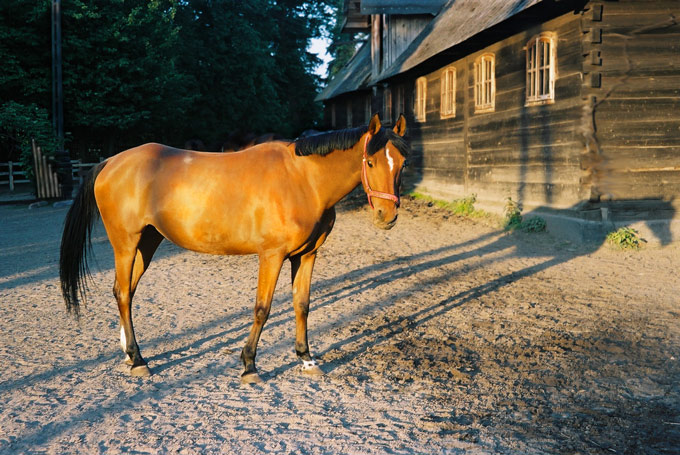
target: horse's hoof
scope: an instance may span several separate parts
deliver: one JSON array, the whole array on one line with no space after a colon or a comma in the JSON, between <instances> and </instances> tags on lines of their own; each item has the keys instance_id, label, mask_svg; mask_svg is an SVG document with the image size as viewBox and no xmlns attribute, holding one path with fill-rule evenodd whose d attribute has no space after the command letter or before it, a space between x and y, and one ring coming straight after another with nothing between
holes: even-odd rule
<instances>
[{"instance_id":1,"label":"horse's hoof","mask_svg":"<svg viewBox=\"0 0 680 455\"><path fill-rule=\"evenodd\" d=\"M318 365L314 359L310 361L303 361L302 369L302 373L308 375L317 376L325 374Z\"/></svg>"},{"instance_id":2,"label":"horse's hoof","mask_svg":"<svg viewBox=\"0 0 680 455\"><path fill-rule=\"evenodd\" d=\"M306 368L303 367L302 372L303 374L307 375L316 376L320 376L325 374L321 368L316 365Z\"/></svg>"},{"instance_id":3,"label":"horse's hoof","mask_svg":"<svg viewBox=\"0 0 680 455\"><path fill-rule=\"evenodd\" d=\"M130 374L131 376L140 377L146 377L151 375L151 371L147 365L141 365L133 367L130 370Z\"/></svg>"},{"instance_id":4,"label":"horse's hoof","mask_svg":"<svg viewBox=\"0 0 680 455\"><path fill-rule=\"evenodd\" d=\"M125 364L129 366L132 366L133 364L133 362L131 358L127 357L125 360Z\"/></svg>"},{"instance_id":5,"label":"horse's hoof","mask_svg":"<svg viewBox=\"0 0 680 455\"><path fill-rule=\"evenodd\" d=\"M260 376L256 373L249 373L241 376L241 384L245 385L252 384L258 384L263 382L263 381Z\"/></svg>"}]
</instances>

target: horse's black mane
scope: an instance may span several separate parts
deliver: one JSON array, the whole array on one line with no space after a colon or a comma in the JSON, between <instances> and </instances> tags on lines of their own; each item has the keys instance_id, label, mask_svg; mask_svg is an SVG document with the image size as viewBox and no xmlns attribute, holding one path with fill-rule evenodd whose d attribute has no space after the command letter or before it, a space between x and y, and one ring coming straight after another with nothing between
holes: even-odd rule
<instances>
[{"instance_id":1,"label":"horse's black mane","mask_svg":"<svg viewBox=\"0 0 680 455\"><path fill-rule=\"evenodd\" d=\"M309 136L297 139L295 142L295 154L301 156L316 155L325 156L335 150L344 150L353 147L359 140L364 133L369 129L366 125L361 127L338 130ZM404 157L408 157L410 151L410 147L407 141L392 130L388 128L381 128L370 140L367 147L367 154L371 156L386 146L387 142L390 141Z\"/></svg>"}]
</instances>

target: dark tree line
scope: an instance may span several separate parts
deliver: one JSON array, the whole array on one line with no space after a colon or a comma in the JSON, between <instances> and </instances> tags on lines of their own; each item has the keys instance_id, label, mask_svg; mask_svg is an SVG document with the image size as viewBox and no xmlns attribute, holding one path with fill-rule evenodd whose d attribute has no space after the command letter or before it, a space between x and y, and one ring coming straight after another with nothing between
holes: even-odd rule
<instances>
[{"instance_id":1,"label":"dark tree line","mask_svg":"<svg viewBox=\"0 0 680 455\"><path fill-rule=\"evenodd\" d=\"M64 117L67 136L66 148L76 157L89 147L99 147L105 156L148 140L182 146L187 139L198 138L207 143L223 140L234 131L259 133L274 132L289 137L315 125L321 108L313 102L321 82L313 72L318 62L316 56L306 51L309 39L320 34L333 15L333 0L62 0ZM37 137L44 143L50 143L51 79L50 0L1 0L0 5L0 63L0 143L2 158L7 159L8 150L24 146L28 137Z\"/></svg>"}]
</instances>

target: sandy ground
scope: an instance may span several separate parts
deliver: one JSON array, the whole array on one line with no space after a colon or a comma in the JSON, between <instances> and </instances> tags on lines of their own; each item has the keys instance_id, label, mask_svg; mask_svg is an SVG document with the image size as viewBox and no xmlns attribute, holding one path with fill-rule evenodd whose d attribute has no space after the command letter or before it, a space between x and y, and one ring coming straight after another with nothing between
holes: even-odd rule
<instances>
[{"instance_id":1,"label":"sandy ground","mask_svg":"<svg viewBox=\"0 0 680 455\"><path fill-rule=\"evenodd\" d=\"M652 247L626 254L601 245L574 245L546 234L507 234L486 225L457 218L421 202L405 200L398 224L392 231L378 231L371 225L367 208L347 208L338 214L337 226L322 250L315 270L310 319L310 344L326 375L317 379L301 375L294 351L294 323L289 284L289 265L284 266L270 317L259 346L258 363L264 384L241 387L239 354L250 327L257 269L255 257L216 257L187 252L165 242L140 285L133 308L139 344L155 375L147 379L128 377L118 342L118 313L112 297L112 255L102 228L96 233L94 283L90 303L79 323L65 313L57 279L58 242L66 209L0 206L0 335L0 454L88 453L487 454L680 454L680 277L680 244Z\"/></svg>"}]
</instances>

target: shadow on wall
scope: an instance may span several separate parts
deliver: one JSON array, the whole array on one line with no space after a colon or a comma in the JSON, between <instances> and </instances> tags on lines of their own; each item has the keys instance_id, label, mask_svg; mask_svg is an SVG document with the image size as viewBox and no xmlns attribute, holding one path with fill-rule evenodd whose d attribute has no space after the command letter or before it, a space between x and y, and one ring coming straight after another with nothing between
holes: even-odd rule
<instances>
[{"instance_id":1,"label":"shadow on wall","mask_svg":"<svg viewBox=\"0 0 680 455\"><path fill-rule=\"evenodd\" d=\"M677 210L674 200L628 199L624 200L596 202L583 202L567 209L557 209L545 206L538 207L522 215L526 217L539 216L546 220L547 228L554 236L567 238L572 241L586 243L590 242L601 243L609 232L615 231L622 227L630 227L638 231L642 238L654 245L665 246L680 238L680 219L676 218Z\"/></svg>"}]
</instances>

